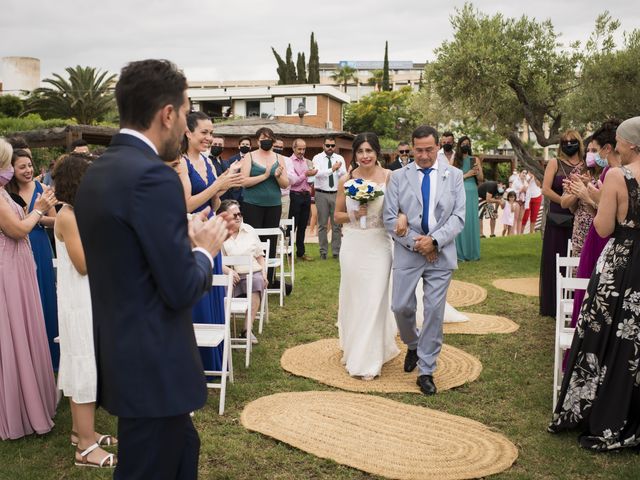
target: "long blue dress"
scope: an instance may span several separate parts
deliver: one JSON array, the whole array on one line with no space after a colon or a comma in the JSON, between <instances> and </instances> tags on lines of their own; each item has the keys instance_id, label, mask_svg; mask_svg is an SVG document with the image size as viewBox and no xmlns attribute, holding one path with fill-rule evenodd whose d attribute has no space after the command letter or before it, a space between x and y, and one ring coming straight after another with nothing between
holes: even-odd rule
<instances>
[{"instance_id":1,"label":"long blue dress","mask_svg":"<svg viewBox=\"0 0 640 480\"><path fill-rule=\"evenodd\" d=\"M44 316L46 329L52 361L53 368L57 372L59 361L59 345L54 342L54 338L58 336L58 327L56 281L53 266L53 255L50 241L44 227L37 223L29 235L30 242L36 266L36 271L39 289ZM35 181L35 189L28 207L28 213L33 210L37 195L43 193L43 186L37 181Z\"/></svg>"},{"instance_id":2,"label":"long blue dress","mask_svg":"<svg viewBox=\"0 0 640 480\"><path fill-rule=\"evenodd\" d=\"M462 231L455 240L458 260L463 261L476 260L480 260L480 240L478 210L479 208L478 189L475 176L465 178L464 183L466 198L465 224ZM467 173L473 166L474 158L470 156L466 156L463 160L463 173Z\"/></svg>"},{"instance_id":3,"label":"long blue dress","mask_svg":"<svg viewBox=\"0 0 640 480\"><path fill-rule=\"evenodd\" d=\"M224 323L224 287L212 287L210 291L193 307L192 318L194 323L200 323L219 324ZM216 181L216 177L209 161L203 156L207 170L207 177L206 182L193 166L187 156L184 156L188 169L188 174L191 184L191 195L196 195L204 190ZM200 348L200 353L205 370L221 371L223 344L215 348ZM214 258L213 274L222 274L222 270L221 253ZM205 203L197 207L192 213L201 211L210 205L210 201ZM210 216L214 215L213 211Z\"/></svg>"}]
</instances>

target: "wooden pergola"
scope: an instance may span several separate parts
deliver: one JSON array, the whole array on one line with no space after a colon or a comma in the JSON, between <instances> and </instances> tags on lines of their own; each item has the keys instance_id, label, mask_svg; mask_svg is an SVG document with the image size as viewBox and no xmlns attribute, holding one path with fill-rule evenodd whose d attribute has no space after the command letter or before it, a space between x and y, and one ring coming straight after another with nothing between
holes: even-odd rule
<instances>
[{"instance_id":1,"label":"wooden pergola","mask_svg":"<svg viewBox=\"0 0 640 480\"><path fill-rule=\"evenodd\" d=\"M64 147L67 151L71 151L71 145L75 140L84 139L88 144L108 146L110 144L112 136L118 132L117 128L101 126L81 125L67 125L67 126L19 132L12 133L12 136L20 136L24 138L31 148Z\"/></svg>"}]
</instances>

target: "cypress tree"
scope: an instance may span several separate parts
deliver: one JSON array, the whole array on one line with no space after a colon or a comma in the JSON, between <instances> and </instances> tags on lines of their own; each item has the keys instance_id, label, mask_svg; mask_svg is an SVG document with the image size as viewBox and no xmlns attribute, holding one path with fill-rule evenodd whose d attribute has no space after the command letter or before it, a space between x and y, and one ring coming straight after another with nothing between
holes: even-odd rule
<instances>
[{"instance_id":1,"label":"cypress tree","mask_svg":"<svg viewBox=\"0 0 640 480\"><path fill-rule=\"evenodd\" d=\"M388 48L388 41L385 41L385 47L384 60L383 71L382 86L381 91L390 91L391 89L389 74Z\"/></svg>"},{"instance_id":2,"label":"cypress tree","mask_svg":"<svg viewBox=\"0 0 640 480\"><path fill-rule=\"evenodd\" d=\"M292 58L292 51L290 43L287 48L286 55L286 84L295 84L297 81L296 70L295 65Z\"/></svg>"},{"instance_id":3,"label":"cypress tree","mask_svg":"<svg viewBox=\"0 0 640 480\"><path fill-rule=\"evenodd\" d=\"M278 64L277 71L279 78L278 84L281 85L286 84L287 68L285 61L282 58L275 50L272 46L272 51L275 57Z\"/></svg>"},{"instance_id":4,"label":"cypress tree","mask_svg":"<svg viewBox=\"0 0 640 480\"><path fill-rule=\"evenodd\" d=\"M320 84L319 64L319 60L318 45L315 39L314 32L311 33L310 44L309 64L308 71L308 83L313 84Z\"/></svg>"},{"instance_id":5,"label":"cypress tree","mask_svg":"<svg viewBox=\"0 0 640 480\"><path fill-rule=\"evenodd\" d=\"M307 78L306 67L305 56L304 52L300 53L299 51L297 59L297 84L303 84L307 83Z\"/></svg>"}]
</instances>

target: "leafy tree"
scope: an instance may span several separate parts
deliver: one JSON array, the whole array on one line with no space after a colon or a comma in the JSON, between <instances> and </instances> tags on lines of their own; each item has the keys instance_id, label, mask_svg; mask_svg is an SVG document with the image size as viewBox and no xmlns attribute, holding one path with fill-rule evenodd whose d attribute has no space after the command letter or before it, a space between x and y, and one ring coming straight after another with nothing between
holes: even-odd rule
<instances>
[{"instance_id":1,"label":"leafy tree","mask_svg":"<svg viewBox=\"0 0 640 480\"><path fill-rule=\"evenodd\" d=\"M389 91L391 90L389 70L388 51L388 41L385 41L385 50L383 67L382 88L383 91Z\"/></svg>"},{"instance_id":2,"label":"leafy tree","mask_svg":"<svg viewBox=\"0 0 640 480\"><path fill-rule=\"evenodd\" d=\"M13 117L18 117L22 112L24 108L24 103L22 99L16 96L12 95L0 95L0 116Z\"/></svg>"},{"instance_id":3,"label":"leafy tree","mask_svg":"<svg viewBox=\"0 0 640 480\"><path fill-rule=\"evenodd\" d=\"M350 81L358 81L357 74L357 70L351 66L345 65L339 68L330 76L335 82L342 85L346 93L347 87Z\"/></svg>"},{"instance_id":4,"label":"leafy tree","mask_svg":"<svg viewBox=\"0 0 640 480\"><path fill-rule=\"evenodd\" d=\"M54 74L52 78L47 78L43 82L52 86L35 89L26 102L25 112L29 113L33 112L38 113L44 118L73 118L80 124L93 124L105 118L115 107L114 99L110 87L117 76L106 71L102 72L92 67L75 66L66 68L68 79L63 78L60 74Z\"/></svg>"},{"instance_id":5,"label":"leafy tree","mask_svg":"<svg viewBox=\"0 0 640 480\"><path fill-rule=\"evenodd\" d=\"M371 72L371 76L368 81L368 85L373 86L374 86L376 91L377 91L381 90L382 80L383 82L384 71L381 69L376 69Z\"/></svg>"},{"instance_id":6,"label":"leafy tree","mask_svg":"<svg viewBox=\"0 0 640 480\"><path fill-rule=\"evenodd\" d=\"M594 128L607 119L615 117L623 119L638 115L640 111L640 30L635 30L628 34L624 34L622 48L616 50L615 35L621 23L611 18L607 11L597 18L596 27L586 46L586 57L580 76L580 87L571 95L567 104L567 109L578 126L590 125Z\"/></svg>"},{"instance_id":7,"label":"leafy tree","mask_svg":"<svg viewBox=\"0 0 640 480\"><path fill-rule=\"evenodd\" d=\"M310 42L309 64L308 67L308 84L320 84L319 61L318 45L315 39L314 32L311 33Z\"/></svg>"},{"instance_id":8,"label":"leafy tree","mask_svg":"<svg viewBox=\"0 0 640 480\"><path fill-rule=\"evenodd\" d=\"M345 130L355 132L372 131L382 137L390 137L398 140L407 138L415 126L417 121L416 114L410 108L412 93L411 87L404 87L400 90L374 92L362 98L359 103L354 103L347 106L345 114Z\"/></svg>"},{"instance_id":9,"label":"leafy tree","mask_svg":"<svg viewBox=\"0 0 640 480\"><path fill-rule=\"evenodd\" d=\"M307 82L306 65L304 52L298 53L297 62L297 84L306 84Z\"/></svg>"},{"instance_id":10,"label":"leafy tree","mask_svg":"<svg viewBox=\"0 0 640 480\"><path fill-rule=\"evenodd\" d=\"M454 31L454 40L444 42L436 51L436 61L428 65L424 74L434 86L438 96L455 110L464 111L509 140L519 158L529 169L541 174L541 167L533 158L518 134L518 128L524 118L535 134L538 142L542 147L558 143L561 131L566 125L564 102L577 86L577 70L583 57L576 43L564 48L550 21L539 22L524 16L518 19L505 17L501 14L490 16L481 13L468 3L461 9L457 9L451 21Z\"/></svg>"}]
</instances>

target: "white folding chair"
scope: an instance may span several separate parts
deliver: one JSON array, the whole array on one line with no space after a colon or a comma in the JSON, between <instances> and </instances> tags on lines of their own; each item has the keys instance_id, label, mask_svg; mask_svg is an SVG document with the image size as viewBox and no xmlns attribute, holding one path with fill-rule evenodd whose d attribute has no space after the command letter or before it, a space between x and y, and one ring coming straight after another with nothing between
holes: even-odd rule
<instances>
[{"instance_id":1,"label":"white folding chair","mask_svg":"<svg viewBox=\"0 0 640 480\"><path fill-rule=\"evenodd\" d=\"M221 369L220 371L204 370L205 376L220 376L220 382L207 382L207 388L220 388L219 415L223 415L225 403L227 378L233 383L233 366L231 352L230 319L231 317L231 297L227 295L224 304L224 324L194 324L194 330L198 347L216 347L223 343L223 355ZM212 286L226 287L228 292L233 290L233 277L229 274L217 274L213 276Z\"/></svg>"},{"instance_id":2,"label":"white folding chair","mask_svg":"<svg viewBox=\"0 0 640 480\"><path fill-rule=\"evenodd\" d=\"M561 257L556 254L556 318L554 362L553 399L552 403L553 411L555 411L559 393L561 388L563 375L562 368L564 352L570 348L572 343L575 328L571 326L571 322L573 310L573 297L575 290L586 290L589 280L585 278L580 278L568 277L561 275L560 268L564 266L569 267L575 262L574 257Z\"/></svg>"},{"instance_id":3,"label":"white folding chair","mask_svg":"<svg viewBox=\"0 0 640 480\"><path fill-rule=\"evenodd\" d=\"M285 293L284 268L284 234L280 228L276 227L277 228L267 228L255 229L255 232L261 237L276 237L276 254L275 258L269 258L267 262L267 267L277 269L274 277L279 277L280 281L280 285L279 288L267 288L267 294L279 294L279 306L283 307Z\"/></svg>"},{"instance_id":4,"label":"white folding chair","mask_svg":"<svg viewBox=\"0 0 640 480\"><path fill-rule=\"evenodd\" d=\"M574 278L574 272L577 268L579 264L579 257L571 257L573 256L563 257L556 253L556 279L561 277L568 278ZM563 292L559 290L558 282L556 282L556 290L560 291L561 297L564 303L565 312L572 314L571 310L573 306L573 296L572 292Z\"/></svg>"},{"instance_id":5,"label":"white folding chair","mask_svg":"<svg viewBox=\"0 0 640 480\"><path fill-rule=\"evenodd\" d=\"M233 298L233 288L227 292L227 296L231 299L230 313L234 320L234 328L236 316L241 315L245 320L247 326L245 338L233 336L231 339L231 349L245 349L245 364L247 368L249 367L252 344L251 340L252 334L252 324L254 312L252 312L251 297L253 282L253 257L248 254L243 256L222 256L222 265L229 267L245 267L248 272L246 278L246 289L247 293L246 297Z\"/></svg>"},{"instance_id":6,"label":"white folding chair","mask_svg":"<svg viewBox=\"0 0 640 480\"><path fill-rule=\"evenodd\" d=\"M261 296L261 300L259 314L259 324L258 333L262 335L263 326L264 322L269 323L268 312L268 297L267 290L268 286L266 284ZM263 251L265 260L265 265L269 264L268 263L269 255L270 241L268 240L265 242L261 242L261 247Z\"/></svg>"},{"instance_id":7,"label":"white folding chair","mask_svg":"<svg viewBox=\"0 0 640 480\"><path fill-rule=\"evenodd\" d=\"M280 219L280 227L286 232L288 228L289 234L288 241L285 245L285 256L286 262L289 267L288 272L285 268L284 277L290 278L292 287L294 285L295 279L295 241L296 235L295 220L293 217L289 219Z\"/></svg>"}]
</instances>

